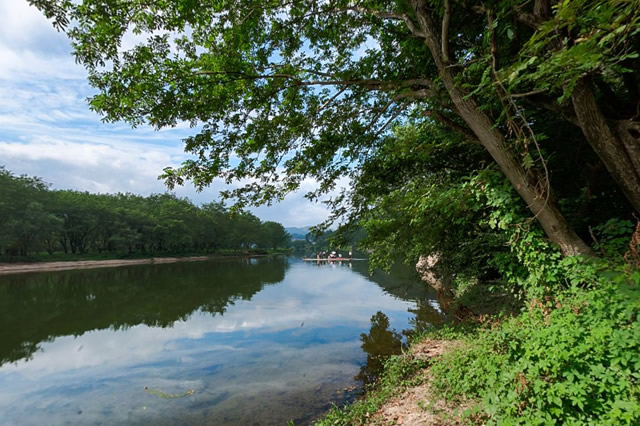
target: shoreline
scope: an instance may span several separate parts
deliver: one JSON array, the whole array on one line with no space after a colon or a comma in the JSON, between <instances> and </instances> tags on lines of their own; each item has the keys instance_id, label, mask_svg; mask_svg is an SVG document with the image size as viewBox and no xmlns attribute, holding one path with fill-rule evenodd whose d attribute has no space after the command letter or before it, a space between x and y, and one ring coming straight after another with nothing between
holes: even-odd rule
<instances>
[{"instance_id":1,"label":"shoreline","mask_svg":"<svg viewBox=\"0 0 640 426\"><path fill-rule=\"evenodd\" d=\"M267 254L232 255L226 256L221 255L201 256L173 257L157 257L138 259L119 259L97 260L60 261L44 262L22 263L0 263L0 276L5 275L35 272L50 272L67 270L105 268L136 265L157 264L165 264L181 262L191 262L212 260L233 259L265 257L270 255Z\"/></svg>"},{"instance_id":2,"label":"shoreline","mask_svg":"<svg viewBox=\"0 0 640 426\"><path fill-rule=\"evenodd\" d=\"M341 407L334 407L316 422L313 426L356 425L381 424L388 425L426 425L463 424L462 412L471 406L470 401L462 400L454 402L445 400L433 387L431 369L434 363L446 353L464 347L464 343L460 340L437 337L431 337L427 335L411 343L402 354L391 357L387 362L384 370L379 377L376 387L365 394L362 398Z\"/></svg>"}]
</instances>

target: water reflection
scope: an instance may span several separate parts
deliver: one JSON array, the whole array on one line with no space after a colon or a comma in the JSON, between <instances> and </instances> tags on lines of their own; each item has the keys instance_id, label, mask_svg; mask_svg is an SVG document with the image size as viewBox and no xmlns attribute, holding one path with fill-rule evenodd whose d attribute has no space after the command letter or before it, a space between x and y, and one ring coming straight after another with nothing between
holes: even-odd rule
<instances>
[{"instance_id":1,"label":"water reflection","mask_svg":"<svg viewBox=\"0 0 640 426\"><path fill-rule=\"evenodd\" d=\"M213 424L285 424L290 418L303 425L329 408L331 403L342 404L356 394L345 390L359 384L353 379L367 363L367 354L361 348L360 334L368 330L372 341L384 341L390 329L409 330L412 322L434 323L436 310L430 303L416 304L431 297L424 286L408 278L368 277L365 264L314 266L284 259L263 259L254 262L186 263L0 277L0 424ZM193 389L193 393L181 398L161 398L162 394L182 395ZM380 310L375 330L369 318ZM416 317L410 310L425 311ZM145 387L162 392L150 394Z\"/></svg>"},{"instance_id":2,"label":"water reflection","mask_svg":"<svg viewBox=\"0 0 640 426\"><path fill-rule=\"evenodd\" d=\"M437 306L432 300L416 301L416 307L407 309L416 316L409 319L410 327L399 332L394 329L390 328L389 318L382 312L378 311L371 319L371 327L368 333L361 333L360 337L362 350L367 354L366 363L361 367L360 371L354 378L366 386L373 383L382 371L386 360L393 355L398 355L406 345L406 338L431 326L441 324L444 319Z\"/></svg>"},{"instance_id":3,"label":"water reflection","mask_svg":"<svg viewBox=\"0 0 640 426\"><path fill-rule=\"evenodd\" d=\"M288 264L286 258L270 258L259 261L250 258L251 268L238 261L217 262L214 275L209 262L178 263L165 265L140 266L18 275L0 278L0 365L32 356L42 342L50 341L59 336L81 335L88 331L106 329L120 330L143 324L153 327L170 327L177 321L186 319L197 310L214 314L222 314L238 300L249 300L267 284L274 284L283 280Z\"/></svg>"},{"instance_id":4,"label":"water reflection","mask_svg":"<svg viewBox=\"0 0 640 426\"><path fill-rule=\"evenodd\" d=\"M368 334L363 333L359 336L362 342L361 348L367 355L366 363L362 366L359 373L355 377L356 380L360 380L365 385L373 383L380 373L384 365L384 361L390 357L401 353L403 345L402 335L396 331L389 328L390 326L389 318L383 313L379 311L371 318L371 327Z\"/></svg>"}]
</instances>

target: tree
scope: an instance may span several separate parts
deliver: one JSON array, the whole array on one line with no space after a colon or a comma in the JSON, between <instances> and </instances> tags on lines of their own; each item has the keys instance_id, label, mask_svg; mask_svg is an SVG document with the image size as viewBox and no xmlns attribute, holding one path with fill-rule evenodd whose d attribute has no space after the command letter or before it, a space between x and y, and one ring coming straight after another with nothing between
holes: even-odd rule
<instances>
[{"instance_id":1,"label":"tree","mask_svg":"<svg viewBox=\"0 0 640 426\"><path fill-rule=\"evenodd\" d=\"M232 218L236 224L233 228L231 235L231 246L238 249L242 249L246 250L252 248L260 242L262 235L261 220L249 212L243 211L235 214Z\"/></svg>"},{"instance_id":2,"label":"tree","mask_svg":"<svg viewBox=\"0 0 640 426\"><path fill-rule=\"evenodd\" d=\"M30 252L45 248L45 242L53 239L53 235L59 228L62 222L47 210L50 201L47 195L47 186L41 179L24 175L17 177L0 165L0 255L4 250L13 255L25 256Z\"/></svg>"},{"instance_id":3,"label":"tree","mask_svg":"<svg viewBox=\"0 0 640 426\"><path fill-rule=\"evenodd\" d=\"M73 254L84 254L88 252L91 242L95 240L96 233L100 226L97 214L99 208L94 202L94 196L87 192L65 191L59 191L56 198L56 209L55 214L63 219L63 223L62 228L59 234L59 241L65 253L71 252Z\"/></svg>"},{"instance_id":4,"label":"tree","mask_svg":"<svg viewBox=\"0 0 640 426\"><path fill-rule=\"evenodd\" d=\"M229 213L224 204L217 202L212 202L202 206L202 210L208 219L208 223L206 227L205 234L207 236L207 240L208 247L215 251L217 249L223 247L228 247L231 235L231 228L230 224L231 220Z\"/></svg>"},{"instance_id":5,"label":"tree","mask_svg":"<svg viewBox=\"0 0 640 426\"><path fill-rule=\"evenodd\" d=\"M638 135L637 122L624 118L612 127L599 111L589 78L605 80L601 97L623 92L632 105L637 98L638 6L634 0L584 0L560 3L550 0L494 0L474 9L461 0L385 0L273 1L253 0L204 2L86 1L78 5L66 0L30 0L73 39L76 59L87 67L91 84L99 90L90 105L109 121L125 120L135 126L146 122L159 128L187 121L201 130L186 140L186 150L196 156L178 169L166 168L163 176L170 187L190 179L199 187L209 185L217 175L232 180L248 179L249 183L227 193L241 205L266 203L300 187L302 180L312 176L320 181L320 188L308 197L314 198L332 189L340 176L356 177L391 126L409 117L440 123L485 149L522 198L547 235L567 255L592 253L559 209L546 162L528 112L542 107L563 111L568 105L538 98L538 107L518 102L529 94L511 92L518 85L507 85L509 77L538 64L542 81L531 90L539 95L541 87L553 95L552 84L558 77L552 66L569 68L574 57L584 66L563 90L572 100L575 114L558 114L577 124L634 206L639 207L635 179L635 158L630 154ZM120 49L122 37L129 31L146 36L146 41L127 51ZM543 52L520 64L521 52ZM622 23L623 31L608 22Z\"/></svg>"},{"instance_id":6,"label":"tree","mask_svg":"<svg viewBox=\"0 0 640 426\"><path fill-rule=\"evenodd\" d=\"M263 231L264 235L264 247L268 247L273 249L280 248L284 248L288 247L291 239L289 234L287 233L282 224L275 222L271 221L267 221L262 224Z\"/></svg>"},{"instance_id":7,"label":"tree","mask_svg":"<svg viewBox=\"0 0 640 426\"><path fill-rule=\"evenodd\" d=\"M640 213L640 122L637 111L640 94L638 48L640 29L640 7L636 1L586 0L559 2L548 0L535 0L533 13L517 13L516 18L535 31L525 45L520 54L502 74L499 82L511 92L519 92L533 102L560 114L568 121L579 127L590 144L635 209Z\"/></svg>"}]
</instances>

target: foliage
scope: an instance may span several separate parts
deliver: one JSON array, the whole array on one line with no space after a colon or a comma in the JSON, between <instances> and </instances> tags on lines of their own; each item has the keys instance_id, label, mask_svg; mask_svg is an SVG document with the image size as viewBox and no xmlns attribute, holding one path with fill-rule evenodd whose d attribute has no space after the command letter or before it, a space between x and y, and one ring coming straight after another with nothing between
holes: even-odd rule
<instances>
[{"instance_id":1,"label":"foliage","mask_svg":"<svg viewBox=\"0 0 640 426\"><path fill-rule=\"evenodd\" d=\"M395 134L386 140L385 145L355 183L349 195L357 207L350 219L365 229L366 235L360 246L371 251L371 267L388 267L397 257L414 264L420 255L436 253L440 260L435 267L437 274L457 291L479 282L505 281L513 285L510 291L531 296L542 296L577 284L588 285L594 283L597 269L604 267L601 261L576 257L564 258L559 250L548 239L510 183L493 165L482 165L482 152L461 151L461 139L446 138L446 129L437 130L432 126L409 125L395 130ZM611 218L612 214L624 214L624 208L619 210L610 195L582 200L582 193L567 188L564 208L576 218L577 229L587 236L594 232L602 237L597 249L610 258L622 258L631 233L631 221ZM591 224L604 218L606 223L591 228ZM567 156L563 151L556 151L554 157ZM442 161L444 151L451 162ZM389 169L398 175L389 178ZM587 205L590 212L583 213Z\"/></svg>"},{"instance_id":2,"label":"foliage","mask_svg":"<svg viewBox=\"0 0 640 426\"><path fill-rule=\"evenodd\" d=\"M553 17L540 25L534 35L528 40L516 62L510 67L504 70L505 83L513 90L524 87L548 93L559 93L561 100L568 99L578 80L587 75L594 75L607 81L614 90L620 90L623 76L635 72L629 65L639 56L638 43L640 36L640 8L637 2L628 0L576 0L560 2L555 8Z\"/></svg>"},{"instance_id":3,"label":"foliage","mask_svg":"<svg viewBox=\"0 0 640 426\"><path fill-rule=\"evenodd\" d=\"M469 191L465 187L465 177L487 158L480 149L469 149L468 144L444 129L429 125L411 125L395 128L394 135L386 139L385 143L362 171L361 177L356 180L349 194L354 209L349 218L350 222L363 227L367 234L360 245L371 252L371 267L389 267L398 257L412 264L421 254L438 253L442 260L439 264L447 270L441 271L443 275L455 274L457 280L480 276L487 272L487 254L495 250L503 250L504 238L489 228L481 229L476 225L484 213L469 201Z\"/></svg>"},{"instance_id":4,"label":"foliage","mask_svg":"<svg viewBox=\"0 0 640 426\"><path fill-rule=\"evenodd\" d=\"M595 233L600 236L596 243L595 248L601 251L604 256L613 258L623 256L629 248L629 235L633 233L634 227L633 223L627 220L621 220L617 218L614 218L609 220L605 223L595 227L594 228Z\"/></svg>"},{"instance_id":5,"label":"foliage","mask_svg":"<svg viewBox=\"0 0 640 426\"><path fill-rule=\"evenodd\" d=\"M264 222L249 212L240 211L233 214L221 203L211 203L198 207L189 201L171 194L158 194L145 197L128 194L95 194L65 190L51 191L40 179L23 176L15 176L4 168L0 168L0 254L8 258L24 258L30 254L36 254L46 250L50 255L62 251L66 254L80 255L109 253L117 255L211 253L227 249L242 250L288 248L289 237L281 224L274 222Z\"/></svg>"},{"instance_id":6,"label":"foliage","mask_svg":"<svg viewBox=\"0 0 640 426\"><path fill-rule=\"evenodd\" d=\"M434 339L457 343L452 349L428 364L417 363L405 354L388 359L377 387L364 399L340 409L336 407L317 424L368 424L373 414L394 396L419 383L425 368L430 368L429 381L436 396L442 396L454 405L463 402L471 408L462 413L468 423L501 424L637 424L640 419L640 301L640 273L629 275L622 267L605 270L599 275L597 288L585 289L575 286L558 294L555 298L533 299L521 314L509 318L491 319L487 324L475 323L445 324L440 327L428 329L412 338L411 344Z\"/></svg>"},{"instance_id":7,"label":"foliage","mask_svg":"<svg viewBox=\"0 0 640 426\"><path fill-rule=\"evenodd\" d=\"M636 424L640 419L640 327L637 320L640 309L639 280L630 286L622 274L610 274L608 278L600 277L598 289L586 291L574 287L554 299L532 300L529 310L492 328L481 330L468 340L469 347L448 354L433 366L434 383L445 396L451 399L466 397L480 400L491 424L541 424L556 423L579 424Z\"/></svg>"},{"instance_id":8,"label":"foliage","mask_svg":"<svg viewBox=\"0 0 640 426\"><path fill-rule=\"evenodd\" d=\"M38 178L25 176L15 176L0 165L0 250L9 247L16 254L24 254L33 250L42 250L53 238L53 234L60 229L62 221L44 207L50 204L50 194L46 191L47 185Z\"/></svg>"},{"instance_id":9,"label":"foliage","mask_svg":"<svg viewBox=\"0 0 640 426\"><path fill-rule=\"evenodd\" d=\"M503 279L528 292L529 297L540 296L573 285L594 283L596 278L596 269L598 261L577 256L564 258L559 251L546 240L543 232L532 221L510 185L498 174L490 170L484 170L469 179L465 186L476 203L474 208L484 208L484 214L477 224L500 232L509 247L508 251L493 251L490 256L489 263L496 268Z\"/></svg>"},{"instance_id":10,"label":"foliage","mask_svg":"<svg viewBox=\"0 0 640 426\"><path fill-rule=\"evenodd\" d=\"M546 112L564 130L576 123L571 114L556 113L566 107L545 95L535 103L505 97L513 89L554 91L558 86L587 75L602 77L600 98L606 100L607 112L617 105L609 101L609 91L633 101L634 84L620 84L621 75L633 82L639 72L636 47L639 10L633 0L572 1L559 3L551 16L535 16L531 0L497 0L473 8L463 1L428 0L300 1L287 2L258 0L147 2L139 0L121 2L50 0L29 0L71 38L77 59L89 71L89 81L99 91L89 102L108 121L124 120L135 126L145 123L161 129L186 121L194 127L194 135L185 140L186 150L194 155L180 169L166 168L164 177L170 186L192 180L199 189L211 183L215 176L248 183L226 193L241 205L269 203L298 188L305 179L312 178L320 183L318 190L307 195L312 199L333 189L340 177L361 178L361 172L384 150L385 138L394 125L409 121L443 127L469 144L461 152L476 150L469 142L483 146L504 172L517 169L511 184L526 186L531 201L537 192L551 192L549 173L539 143L550 139L543 116ZM339 197L334 205L339 213L350 207L351 200ZM137 36L137 45L125 50L123 40L130 32ZM590 157L588 152L577 161L583 169ZM574 136L576 146L586 146L585 137ZM555 199L548 199L544 206L555 209ZM445 151L432 155L446 162ZM484 135L493 131L495 136L490 143ZM480 116L485 131L477 130ZM527 137L522 127L532 131Z\"/></svg>"}]
</instances>

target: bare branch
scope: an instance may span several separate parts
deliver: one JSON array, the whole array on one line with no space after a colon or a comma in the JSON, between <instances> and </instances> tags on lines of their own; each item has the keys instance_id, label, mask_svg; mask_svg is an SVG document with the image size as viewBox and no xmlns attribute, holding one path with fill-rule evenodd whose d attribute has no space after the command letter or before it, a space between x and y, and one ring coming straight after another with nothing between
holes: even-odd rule
<instances>
[{"instance_id":1,"label":"bare branch","mask_svg":"<svg viewBox=\"0 0 640 426\"><path fill-rule=\"evenodd\" d=\"M389 120L378 130L374 136L374 138L377 138L388 126L390 124L410 105L410 101L407 101L401 105L393 116L389 118Z\"/></svg>"},{"instance_id":2,"label":"bare branch","mask_svg":"<svg viewBox=\"0 0 640 426\"><path fill-rule=\"evenodd\" d=\"M492 72L495 80L498 80L497 70L498 64L498 50L497 45L495 28L494 26L495 22L495 18L491 10L487 10L487 14L488 26L490 37L490 47Z\"/></svg>"},{"instance_id":3,"label":"bare branch","mask_svg":"<svg viewBox=\"0 0 640 426\"><path fill-rule=\"evenodd\" d=\"M349 86L344 86L333 96L321 105L317 112L321 111L327 107L345 91L348 87Z\"/></svg>"},{"instance_id":4,"label":"bare branch","mask_svg":"<svg viewBox=\"0 0 640 426\"><path fill-rule=\"evenodd\" d=\"M374 90L387 90L402 89L416 87L431 87L432 81L428 79L410 79L395 82L371 79L313 80L305 81L294 75L284 73L262 74L249 74L238 71L208 71L204 70L195 72L195 75L201 75L224 76L229 75L236 76L235 80L285 79L294 82L290 87L301 86L356 86L365 87Z\"/></svg>"},{"instance_id":5,"label":"bare branch","mask_svg":"<svg viewBox=\"0 0 640 426\"><path fill-rule=\"evenodd\" d=\"M447 127L459 134L473 144L477 145L482 146L482 145L474 133L469 129L459 124L445 116L441 113L437 111L424 111L423 115L427 116L439 121Z\"/></svg>"},{"instance_id":6,"label":"bare branch","mask_svg":"<svg viewBox=\"0 0 640 426\"><path fill-rule=\"evenodd\" d=\"M336 78L335 74L320 71L307 68L303 68L295 67L295 70L302 72L330 78ZM292 65L289 64L271 64L266 68L270 68L273 69L287 67Z\"/></svg>"},{"instance_id":7,"label":"bare branch","mask_svg":"<svg viewBox=\"0 0 640 426\"><path fill-rule=\"evenodd\" d=\"M419 38L425 38L426 34L418 28L411 18L408 14L403 14L394 12L382 11L377 11L361 7L354 6L349 8L341 9L347 11L352 11L364 14L369 14L377 17L383 19L388 19L399 20L404 21L411 34Z\"/></svg>"},{"instance_id":8,"label":"bare branch","mask_svg":"<svg viewBox=\"0 0 640 426\"><path fill-rule=\"evenodd\" d=\"M419 92L415 92L411 91L407 92L401 93L395 96L386 104L382 108L374 117L370 122L365 129L365 132L369 131L375 124L380 118L383 114L387 112L390 107L399 100L408 98L412 98L421 97Z\"/></svg>"},{"instance_id":9,"label":"bare branch","mask_svg":"<svg viewBox=\"0 0 640 426\"><path fill-rule=\"evenodd\" d=\"M254 13L256 9L254 8L252 8L249 13L239 20L239 25L241 25Z\"/></svg>"},{"instance_id":10,"label":"bare branch","mask_svg":"<svg viewBox=\"0 0 640 426\"><path fill-rule=\"evenodd\" d=\"M282 79L294 81L294 86L312 86L316 85L320 86L325 85L354 85L379 87L387 84L387 82L369 79L337 80L316 80L304 81L293 75L284 73L262 74L248 74L243 72L231 71L197 71L195 75L233 75L238 76L237 80L250 80L273 79Z\"/></svg>"},{"instance_id":11,"label":"bare branch","mask_svg":"<svg viewBox=\"0 0 640 426\"><path fill-rule=\"evenodd\" d=\"M547 92L547 90L541 89L535 89L537 90L532 90L527 92L514 94L508 94L508 97L513 98L511 99L527 97Z\"/></svg>"}]
</instances>

